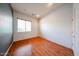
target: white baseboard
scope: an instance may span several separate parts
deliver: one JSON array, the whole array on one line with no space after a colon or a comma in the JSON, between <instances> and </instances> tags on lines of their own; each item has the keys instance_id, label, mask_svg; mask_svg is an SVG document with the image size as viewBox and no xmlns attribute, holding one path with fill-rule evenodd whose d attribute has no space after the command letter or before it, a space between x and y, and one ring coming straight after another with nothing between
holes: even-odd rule
<instances>
[{"instance_id":1,"label":"white baseboard","mask_svg":"<svg viewBox=\"0 0 79 59\"><path fill-rule=\"evenodd\" d=\"M12 42L4 55L5 57L7 55L13 43L13 40Z\"/></svg>"},{"instance_id":2,"label":"white baseboard","mask_svg":"<svg viewBox=\"0 0 79 59\"><path fill-rule=\"evenodd\" d=\"M48 40L48 38L41 36L39 36L47 40L55 43L62 46L67 48L73 50L73 49L63 45L51 40Z\"/></svg>"},{"instance_id":3,"label":"white baseboard","mask_svg":"<svg viewBox=\"0 0 79 59\"><path fill-rule=\"evenodd\" d=\"M20 39L19 40L17 39L12 42L14 42L23 40L33 38L38 37L40 36L34 36L32 37L31 37Z\"/></svg>"},{"instance_id":4,"label":"white baseboard","mask_svg":"<svg viewBox=\"0 0 79 59\"><path fill-rule=\"evenodd\" d=\"M5 56L6 56L10 49L13 43L14 42L23 40L33 38L35 37L28 37L30 38L26 38L17 40L12 41L12 42L4 55ZM39 36L34 36L37 37Z\"/></svg>"}]
</instances>

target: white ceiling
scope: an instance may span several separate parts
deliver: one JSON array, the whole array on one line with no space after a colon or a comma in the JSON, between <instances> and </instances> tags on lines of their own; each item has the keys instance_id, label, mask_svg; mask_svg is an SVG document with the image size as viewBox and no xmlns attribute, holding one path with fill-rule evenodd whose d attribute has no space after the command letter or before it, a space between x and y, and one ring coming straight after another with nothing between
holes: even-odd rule
<instances>
[{"instance_id":1,"label":"white ceiling","mask_svg":"<svg viewBox=\"0 0 79 59\"><path fill-rule=\"evenodd\" d=\"M38 19L39 18L41 18L48 14L50 11L60 7L64 4L62 3L54 3L51 5L52 4L48 5L48 3L12 3L11 5L14 11L15 10L19 12L26 14L33 17L37 17L34 15L39 15Z\"/></svg>"}]
</instances>

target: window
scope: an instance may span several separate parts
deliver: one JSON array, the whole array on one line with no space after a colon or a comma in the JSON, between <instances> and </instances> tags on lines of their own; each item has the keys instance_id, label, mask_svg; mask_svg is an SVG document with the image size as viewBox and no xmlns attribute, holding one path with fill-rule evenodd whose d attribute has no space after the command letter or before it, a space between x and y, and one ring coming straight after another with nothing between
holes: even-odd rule
<instances>
[{"instance_id":1,"label":"window","mask_svg":"<svg viewBox=\"0 0 79 59\"><path fill-rule=\"evenodd\" d=\"M31 32L31 21L27 21L20 19L18 19L18 32Z\"/></svg>"},{"instance_id":2,"label":"window","mask_svg":"<svg viewBox=\"0 0 79 59\"><path fill-rule=\"evenodd\" d=\"M25 21L20 19L18 19L18 32L25 32Z\"/></svg>"},{"instance_id":3,"label":"window","mask_svg":"<svg viewBox=\"0 0 79 59\"><path fill-rule=\"evenodd\" d=\"M31 22L30 21L26 21L26 25L25 29L26 27L26 32L31 31Z\"/></svg>"}]
</instances>

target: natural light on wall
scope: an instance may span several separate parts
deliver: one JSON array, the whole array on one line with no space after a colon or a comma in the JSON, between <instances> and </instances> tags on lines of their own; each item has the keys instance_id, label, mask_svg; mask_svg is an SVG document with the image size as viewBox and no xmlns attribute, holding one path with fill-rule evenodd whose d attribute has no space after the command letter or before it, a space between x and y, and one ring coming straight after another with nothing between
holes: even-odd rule
<instances>
[{"instance_id":1,"label":"natural light on wall","mask_svg":"<svg viewBox=\"0 0 79 59\"><path fill-rule=\"evenodd\" d=\"M50 7L54 5L53 3L49 3L48 2L47 7Z\"/></svg>"},{"instance_id":2,"label":"natural light on wall","mask_svg":"<svg viewBox=\"0 0 79 59\"><path fill-rule=\"evenodd\" d=\"M18 20L18 32L31 32L31 21L27 21L19 19Z\"/></svg>"}]
</instances>

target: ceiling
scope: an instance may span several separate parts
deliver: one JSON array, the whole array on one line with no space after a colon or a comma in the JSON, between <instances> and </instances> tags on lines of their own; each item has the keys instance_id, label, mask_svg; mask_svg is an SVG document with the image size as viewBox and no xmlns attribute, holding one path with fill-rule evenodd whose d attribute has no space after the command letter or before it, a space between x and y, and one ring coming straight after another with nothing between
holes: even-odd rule
<instances>
[{"instance_id":1,"label":"ceiling","mask_svg":"<svg viewBox=\"0 0 79 59\"><path fill-rule=\"evenodd\" d=\"M11 5L13 9L14 10L28 15L32 17L41 18L48 14L49 12L58 8L62 6L64 4L62 3L49 3L51 4L47 3L12 3Z\"/></svg>"}]
</instances>

